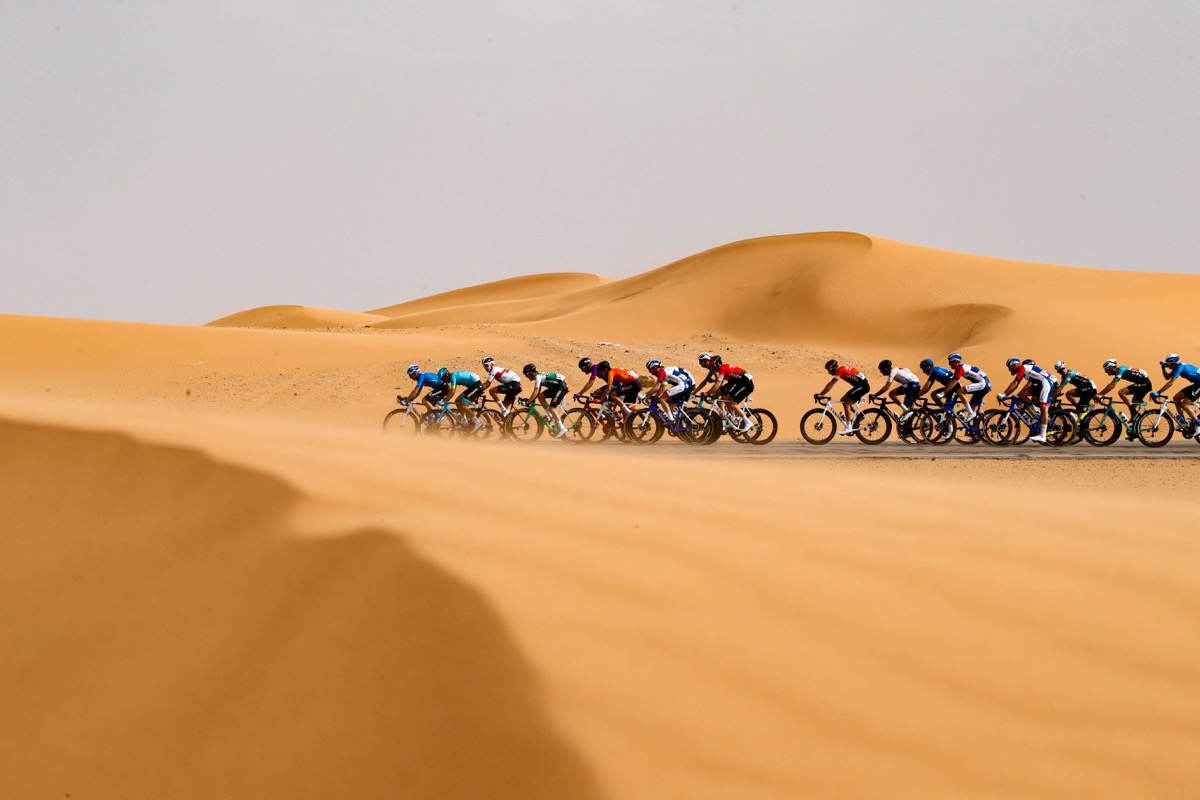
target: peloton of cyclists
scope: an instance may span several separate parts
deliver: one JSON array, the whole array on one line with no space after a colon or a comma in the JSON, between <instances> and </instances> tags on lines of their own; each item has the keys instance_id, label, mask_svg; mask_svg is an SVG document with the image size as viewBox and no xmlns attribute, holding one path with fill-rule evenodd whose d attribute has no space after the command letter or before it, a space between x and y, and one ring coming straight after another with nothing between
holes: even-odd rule
<instances>
[{"instance_id":1,"label":"peloton of cyclists","mask_svg":"<svg viewBox=\"0 0 1200 800\"><path fill-rule=\"evenodd\" d=\"M1081 413L1087 409L1095 398L1098 390L1094 382L1088 377L1077 371L1069 369L1065 361L1059 360L1054 365L1055 371L1061 376L1058 393L1067 401L1073 403Z\"/></svg>"},{"instance_id":2,"label":"peloton of cyclists","mask_svg":"<svg viewBox=\"0 0 1200 800\"><path fill-rule=\"evenodd\" d=\"M407 374L415 383L414 387L406 397L397 397L398 401L403 405L412 403L423 389L428 391L422 401L432 411L446 396L447 387L437 372L422 372L419 365L413 364L406 369Z\"/></svg>"},{"instance_id":3,"label":"peloton of cyclists","mask_svg":"<svg viewBox=\"0 0 1200 800\"><path fill-rule=\"evenodd\" d=\"M820 393L816 396L818 400L826 398L839 379L848 383L852 387L840 398L844 411L844 428L838 435L852 435L855 431L853 425L854 417L852 405L868 394L870 390L868 379L856 368L849 365L841 365L835 360L831 359L825 363L825 370L833 377Z\"/></svg>"},{"instance_id":4,"label":"peloton of cyclists","mask_svg":"<svg viewBox=\"0 0 1200 800\"><path fill-rule=\"evenodd\" d=\"M1159 390L1159 394L1165 394L1177 379L1181 378L1190 385L1183 388L1172 398L1178 411L1191 423L1191 437L1200 432L1200 421L1197 417L1194 404L1200 397L1200 368L1194 365L1182 362L1178 354L1169 354L1160 364L1163 374L1167 381Z\"/></svg>"},{"instance_id":5,"label":"peloton of cyclists","mask_svg":"<svg viewBox=\"0 0 1200 800\"><path fill-rule=\"evenodd\" d=\"M1136 406L1143 403L1147 394L1152 391L1152 385L1148 374L1145 370L1124 365L1118 366L1116 359L1107 359L1103 365L1104 372L1111 377L1111 382L1098 392L1098 396L1107 396L1117 385L1119 381L1124 380L1128 382L1130 386L1119 388L1118 394L1128 407L1130 412L1130 420L1137 412Z\"/></svg>"},{"instance_id":6,"label":"peloton of cyclists","mask_svg":"<svg viewBox=\"0 0 1200 800\"><path fill-rule=\"evenodd\" d=\"M741 367L724 363L721 356L703 352L698 357L698 363L708 371L706 377L696 388L698 395L711 381L716 389L707 395L714 398L733 419L733 423L739 432L749 432L753 427L753 422L750 417L742 413L740 404L749 397L754 390L753 377Z\"/></svg>"},{"instance_id":7,"label":"peloton of cyclists","mask_svg":"<svg viewBox=\"0 0 1200 800\"><path fill-rule=\"evenodd\" d=\"M1021 383L1026 382L1017 394L1019 398L1031 402L1038 402L1040 409L1040 428L1029 440L1045 444L1049 417L1050 400L1055 391L1057 382L1050 373L1036 365L1032 359L1023 360L1014 357L1007 360L1006 365L1014 379L1006 390L997 396L1003 401L1010 397Z\"/></svg>"},{"instance_id":8,"label":"peloton of cyclists","mask_svg":"<svg viewBox=\"0 0 1200 800\"><path fill-rule=\"evenodd\" d=\"M501 412L506 414L510 411L515 400L519 395L522 388L520 378L514 371L497 365L492 357L487 357L482 360L482 365L486 373L481 391L487 391L493 400L503 407ZM504 399L500 399L502 394Z\"/></svg>"},{"instance_id":9,"label":"peloton of cyclists","mask_svg":"<svg viewBox=\"0 0 1200 800\"><path fill-rule=\"evenodd\" d=\"M944 391L948 394L956 392L963 402L965 409L964 419L970 421L981 413L981 407L986 396L991 390L990 380L985 372L976 366L964 364L960 353L955 352L948 355L949 368L952 374L950 382L946 384Z\"/></svg>"}]
</instances>

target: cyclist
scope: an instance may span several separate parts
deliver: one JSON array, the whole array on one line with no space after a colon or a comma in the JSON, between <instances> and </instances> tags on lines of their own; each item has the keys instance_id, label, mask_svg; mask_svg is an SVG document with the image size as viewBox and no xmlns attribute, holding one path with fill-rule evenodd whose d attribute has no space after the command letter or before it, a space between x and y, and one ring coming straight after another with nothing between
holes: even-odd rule
<instances>
[{"instance_id":1,"label":"cyclist","mask_svg":"<svg viewBox=\"0 0 1200 800\"><path fill-rule=\"evenodd\" d=\"M754 389L753 377L742 368L731 364L724 364L721 356L705 352L699 355L699 363L709 371L697 389L701 389L711 381L716 389L708 393L733 419L733 423L739 432L749 432L753 427L753 420L741 410L740 404L749 397Z\"/></svg>"},{"instance_id":2,"label":"cyclist","mask_svg":"<svg viewBox=\"0 0 1200 800\"><path fill-rule=\"evenodd\" d=\"M473 404L482 396L483 386L479 376L475 373L468 371L460 371L450 372L444 369L447 373L444 380L448 388L447 402L456 403L461 411L465 413L467 419L472 425L472 430L477 430L482 426L482 422L477 419Z\"/></svg>"},{"instance_id":3,"label":"cyclist","mask_svg":"<svg viewBox=\"0 0 1200 800\"><path fill-rule=\"evenodd\" d=\"M566 428L558 410L568 391L568 387L565 376L554 372L539 372L535 364L529 363L524 366L522 372L532 383L529 399L529 403L541 402L545 403L549 414L555 423L555 429L554 436L559 437L565 434Z\"/></svg>"},{"instance_id":4,"label":"cyclist","mask_svg":"<svg viewBox=\"0 0 1200 800\"><path fill-rule=\"evenodd\" d=\"M921 381L910 370L900 367L894 367L892 361L885 359L879 363L878 367L880 374L886 377L885 385L876 394L883 397L884 393L899 405L902 411L902 420L908 417L911 407L920 393ZM888 389L894 381L898 386L888 394Z\"/></svg>"},{"instance_id":5,"label":"cyclist","mask_svg":"<svg viewBox=\"0 0 1200 800\"><path fill-rule=\"evenodd\" d=\"M1032 359L1021 360L1013 357L1005 363L1014 378L1006 391L998 395L1001 401L1006 400L1023 381L1027 384L1018 392L1018 397L1029 402L1037 402L1040 407L1040 428L1029 440L1045 443L1049 417L1050 399L1056 391L1057 383L1051 374L1036 365Z\"/></svg>"},{"instance_id":6,"label":"cyclist","mask_svg":"<svg viewBox=\"0 0 1200 800\"><path fill-rule=\"evenodd\" d=\"M604 361L593 364L592 360L587 357L582 357L578 363L578 367L582 373L588 376L588 380L579 392L579 395L586 394L591 387L599 378L599 370L601 366L607 368L610 362ZM605 388L603 386L592 395L597 398Z\"/></svg>"},{"instance_id":7,"label":"cyclist","mask_svg":"<svg viewBox=\"0 0 1200 800\"><path fill-rule=\"evenodd\" d=\"M928 394L936 381L942 387L933 390L931 396L936 403L941 404L945 402L946 390L945 388L953 378L953 372L947 368L935 365L932 359L926 358L920 362L919 369L928 377L918 396Z\"/></svg>"},{"instance_id":8,"label":"cyclist","mask_svg":"<svg viewBox=\"0 0 1200 800\"><path fill-rule=\"evenodd\" d=\"M1104 372L1112 379L1109 384L1098 392L1098 396L1107 396L1117 385L1119 381L1124 380L1131 384L1118 390L1118 394L1127 405L1130 411L1130 420L1136 413L1136 406L1143 403L1147 394L1152 391L1152 385L1148 374L1145 370L1124 365L1118 366L1116 359L1107 359L1103 365Z\"/></svg>"},{"instance_id":9,"label":"cyclist","mask_svg":"<svg viewBox=\"0 0 1200 800\"><path fill-rule=\"evenodd\" d=\"M446 396L446 386L438 372L422 372L419 365L414 364L407 367L407 374L416 384L407 397L396 397L401 404L411 404L423 389L429 390L422 401L432 410Z\"/></svg>"},{"instance_id":10,"label":"cyclist","mask_svg":"<svg viewBox=\"0 0 1200 800\"><path fill-rule=\"evenodd\" d=\"M978 415L985 398L991 389L990 381L986 373L976 366L964 364L961 354L955 352L948 355L947 358L952 375L951 381L945 387L945 393L957 392L965 407L965 420L970 421Z\"/></svg>"},{"instance_id":11,"label":"cyclist","mask_svg":"<svg viewBox=\"0 0 1200 800\"><path fill-rule=\"evenodd\" d=\"M659 359L650 359L646 364L647 371L658 381L658 385L651 395L667 405L669 409L673 410L679 405L687 402L696 386L694 378L690 372L678 366L672 366L664 367Z\"/></svg>"},{"instance_id":12,"label":"cyclist","mask_svg":"<svg viewBox=\"0 0 1200 800\"><path fill-rule=\"evenodd\" d=\"M844 419L845 427L838 435L849 435L854 433L852 404L858 401L869 393L870 389L868 380L857 368L847 365L841 365L835 360L830 359L825 365L825 370L833 377L822 391L818 393L817 398L822 399L828 396L829 391L834 387L838 379L846 381L852 387L840 399L845 412Z\"/></svg>"},{"instance_id":13,"label":"cyclist","mask_svg":"<svg viewBox=\"0 0 1200 800\"><path fill-rule=\"evenodd\" d=\"M1079 372L1069 369L1065 361L1059 360L1054 365L1055 371L1061 376L1059 392L1067 401L1075 404L1080 414L1088 408L1097 394L1097 387L1091 379Z\"/></svg>"},{"instance_id":14,"label":"cyclist","mask_svg":"<svg viewBox=\"0 0 1200 800\"><path fill-rule=\"evenodd\" d=\"M594 366L596 377L605 381L604 386L596 393L596 397L602 401L609 400L616 400L626 414L630 411L628 404L636 403L641 389L641 385L636 372L612 367L606 360Z\"/></svg>"},{"instance_id":15,"label":"cyclist","mask_svg":"<svg viewBox=\"0 0 1200 800\"><path fill-rule=\"evenodd\" d=\"M1183 378L1190 385L1180 390L1173 398L1177 410L1189 420L1192 428L1191 436L1200 431L1200 424L1193 405L1200 397L1200 368L1194 365L1182 362L1177 354L1170 354L1160 363L1163 374L1167 381L1159 390L1158 394L1165 394L1178 378Z\"/></svg>"},{"instance_id":16,"label":"cyclist","mask_svg":"<svg viewBox=\"0 0 1200 800\"><path fill-rule=\"evenodd\" d=\"M511 410L513 403L521 391L521 384L520 377L513 371L496 365L493 357L485 357L481 363L487 373L481 392L486 389L494 401L502 406L502 413L506 414ZM502 394L505 400L499 399ZM491 386L493 382L497 384L493 387Z\"/></svg>"}]
</instances>

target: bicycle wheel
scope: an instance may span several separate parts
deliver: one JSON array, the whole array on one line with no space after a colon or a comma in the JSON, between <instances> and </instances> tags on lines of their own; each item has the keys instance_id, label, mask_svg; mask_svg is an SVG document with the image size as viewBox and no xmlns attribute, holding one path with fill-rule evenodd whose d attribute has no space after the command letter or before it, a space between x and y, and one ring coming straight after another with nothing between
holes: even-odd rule
<instances>
[{"instance_id":1,"label":"bicycle wheel","mask_svg":"<svg viewBox=\"0 0 1200 800\"><path fill-rule=\"evenodd\" d=\"M712 413L710 409L704 409L697 407L685 409L684 414L690 419L689 426L692 435L691 443L703 446L713 445L720 437L722 432L721 428L722 424L719 415Z\"/></svg>"},{"instance_id":2,"label":"bicycle wheel","mask_svg":"<svg viewBox=\"0 0 1200 800\"><path fill-rule=\"evenodd\" d=\"M595 417L589 412L582 408L574 408L562 414L566 432L563 437L567 442L578 444L590 441L597 430L597 423Z\"/></svg>"},{"instance_id":3,"label":"bicycle wheel","mask_svg":"<svg viewBox=\"0 0 1200 800\"><path fill-rule=\"evenodd\" d=\"M815 445L824 445L833 439L837 432L838 426L838 421L835 415L825 407L809 410L801 419L800 429L802 437L809 443Z\"/></svg>"},{"instance_id":4,"label":"bicycle wheel","mask_svg":"<svg viewBox=\"0 0 1200 800\"><path fill-rule=\"evenodd\" d=\"M515 442L526 443L535 441L542 435L544 428L543 420L532 410L513 411L505 420L505 431L509 439Z\"/></svg>"},{"instance_id":5,"label":"bicycle wheel","mask_svg":"<svg viewBox=\"0 0 1200 800\"><path fill-rule=\"evenodd\" d=\"M477 416L484 422L484 427L474 434L474 438L479 439L487 439L496 434L502 441L506 436L504 429L505 417L501 412L495 409L485 409L477 412Z\"/></svg>"},{"instance_id":6,"label":"bicycle wheel","mask_svg":"<svg viewBox=\"0 0 1200 800\"><path fill-rule=\"evenodd\" d=\"M944 412L928 412L922 420L922 434L928 443L937 446L945 445L954 439L957 427L956 420L952 415Z\"/></svg>"},{"instance_id":7,"label":"bicycle wheel","mask_svg":"<svg viewBox=\"0 0 1200 800\"><path fill-rule=\"evenodd\" d=\"M911 413L905 412L895 421L895 428L898 436L905 444L917 444L921 443L921 436L919 431L914 430L913 422L917 415L915 411Z\"/></svg>"},{"instance_id":8,"label":"bicycle wheel","mask_svg":"<svg viewBox=\"0 0 1200 800\"><path fill-rule=\"evenodd\" d=\"M758 408L749 410L754 426L746 435L746 441L755 445L765 445L771 442L776 437L778 430L777 420L773 413L765 409Z\"/></svg>"},{"instance_id":9,"label":"bicycle wheel","mask_svg":"<svg viewBox=\"0 0 1200 800\"><path fill-rule=\"evenodd\" d=\"M1008 446L1020 423L1005 411L994 409L985 413L981 425L982 437L984 442L993 446Z\"/></svg>"},{"instance_id":10,"label":"bicycle wheel","mask_svg":"<svg viewBox=\"0 0 1200 800\"><path fill-rule=\"evenodd\" d=\"M1049 413L1046 435L1047 443L1056 447L1062 447L1068 445L1075 439L1076 429L1072 416L1060 410L1054 410Z\"/></svg>"},{"instance_id":11,"label":"bicycle wheel","mask_svg":"<svg viewBox=\"0 0 1200 800\"><path fill-rule=\"evenodd\" d=\"M864 444L873 445L879 444L886 440L891 433L892 425L890 418L880 410L875 408L870 408L858 413L854 423L856 437Z\"/></svg>"},{"instance_id":12,"label":"bicycle wheel","mask_svg":"<svg viewBox=\"0 0 1200 800\"><path fill-rule=\"evenodd\" d=\"M1148 411L1137 416L1133 422L1135 434L1141 443L1148 447L1157 448L1165 445L1172 439L1175 427L1174 422L1169 414L1161 414L1157 411Z\"/></svg>"},{"instance_id":13,"label":"bicycle wheel","mask_svg":"<svg viewBox=\"0 0 1200 800\"><path fill-rule=\"evenodd\" d=\"M626 435L631 442L638 444L652 444L661 439L664 433L664 426L658 415L646 408L635 411L626 418L624 426Z\"/></svg>"},{"instance_id":14,"label":"bicycle wheel","mask_svg":"<svg viewBox=\"0 0 1200 800\"><path fill-rule=\"evenodd\" d=\"M420 431L422 436L433 438L439 438L448 436L457 428L457 421L453 414L444 412L440 409L426 411L421 418Z\"/></svg>"},{"instance_id":15,"label":"bicycle wheel","mask_svg":"<svg viewBox=\"0 0 1200 800\"><path fill-rule=\"evenodd\" d=\"M954 435L955 442L965 445L973 445L979 443L981 434L980 431L980 424L981 416L977 416L968 422L958 421Z\"/></svg>"},{"instance_id":16,"label":"bicycle wheel","mask_svg":"<svg viewBox=\"0 0 1200 800\"><path fill-rule=\"evenodd\" d=\"M1107 408L1091 410L1084 418L1081 432L1085 441L1094 446L1107 446L1116 442L1120 435L1123 426L1118 416Z\"/></svg>"},{"instance_id":17,"label":"bicycle wheel","mask_svg":"<svg viewBox=\"0 0 1200 800\"><path fill-rule=\"evenodd\" d=\"M383 420L383 429L390 433L406 432L412 435L416 435L419 429L419 416L415 413L405 416L407 408L403 407L390 410Z\"/></svg>"}]
</instances>

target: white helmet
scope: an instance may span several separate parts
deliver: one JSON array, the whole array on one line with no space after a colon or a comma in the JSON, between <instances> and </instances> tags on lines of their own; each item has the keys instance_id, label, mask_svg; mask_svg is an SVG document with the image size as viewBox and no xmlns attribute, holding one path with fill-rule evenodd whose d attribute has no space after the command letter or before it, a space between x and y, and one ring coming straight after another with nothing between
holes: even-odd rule
<instances>
[{"instance_id":1,"label":"white helmet","mask_svg":"<svg viewBox=\"0 0 1200 800\"><path fill-rule=\"evenodd\" d=\"M1062 360L1055 361L1054 367L1057 372L1061 373L1065 372L1067 367L1066 362Z\"/></svg>"},{"instance_id":2,"label":"white helmet","mask_svg":"<svg viewBox=\"0 0 1200 800\"><path fill-rule=\"evenodd\" d=\"M1117 361L1111 358L1106 360L1103 364L1103 368L1106 369L1115 368L1117 365Z\"/></svg>"},{"instance_id":3,"label":"white helmet","mask_svg":"<svg viewBox=\"0 0 1200 800\"><path fill-rule=\"evenodd\" d=\"M481 363L483 367L488 368L492 367L495 363L493 358L489 356L484 358Z\"/></svg>"}]
</instances>

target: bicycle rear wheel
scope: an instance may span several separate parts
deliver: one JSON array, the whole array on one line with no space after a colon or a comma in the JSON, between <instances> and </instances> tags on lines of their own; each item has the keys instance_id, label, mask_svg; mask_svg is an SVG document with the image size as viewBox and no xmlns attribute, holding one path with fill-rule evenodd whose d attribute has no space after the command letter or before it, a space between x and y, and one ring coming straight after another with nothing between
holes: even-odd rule
<instances>
[{"instance_id":1,"label":"bicycle rear wheel","mask_svg":"<svg viewBox=\"0 0 1200 800\"><path fill-rule=\"evenodd\" d=\"M1076 429L1072 416L1060 410L1055 410L1050 413L1048 421L1048 428L1046 432L1046 437L1049 444L1058 447L1069 445L1075 439Z\"/></svg>"},{"instance_id":2,"label":"bicycle rear wheel","mask_svg":"<svg viewBox=\"0 0 1200 800\"><path fill-rule=\"evenodd\" d=\"M959 420L954 433L954 438L956 442L966 445L973 445L979 443L981 435L980 430L981 416L977 416L968 422Z\"/></svg>"},{"instance_id":3,"label":"bicycle rear wheel","mask_svg":"<svg viewBox=\"0 0 1200 800\"><path fill-rule=\"evenodd\" d=\"M448 436L457 428L457 421L453 414L444 412L440 409L427 411L421 418L420 430L423 437L440 438Z\"/></svg>"},{"instance_id":4,"label":"bicycle rear wheel","mask_svg":"<svg viewBox=\"0 0 1200 800\"><path fill-rule=\"evenodd\" d=\"M870 445L878 445L887 439L891 432L892 424L888 415L876 408L870 408L859 413L855 420L854 425L856 429L855 435L862 443Z\"/></svg>"},{"instance_id":5,"label":"bicycle rear wheel","mask_svg":"<svg viewBox=\"0 0 1200 800\"><path fill-rule=\"evenodd\" d=\"M985 443L994 446L1007 446L1015 435L1016 429L1020 424L1008 412L994 409L985 413L981 425L982 437Z\"/></svg>"},{"instance_id":6,"label":"bicycle rear wheel","mask_svg":"<svg viewBox=\"0 0 1200 800\"><path fill-rule=\"evenodd\" d=\"M504 430L505 417L498 410L492 409L483 409L476 414L484 422L484 427L474 434L474 438L479 439L487 439L496 434L501 440L506 437ZM509 413L516 413L515 410Z\"/></svg>"},{"instance_id":7,"label":"bicycle rear wheel","mask_svg":"<svg viewBox=\"0 0 1200 800\"><path fill-rule=\"evenodd\" d=\"M1094 410L1085 415L1082 425L1082 435L1085 441L1094 446L1108 446L1117 441L1120 436L1123 426L1119 416L1108 408Z\"/></svg>"},{"instance_id":8,"label":"bicycle rear wheel","mask_svg":"<svg viewBox=\"0 0 1200 800\"><path fill-rule=\"evenodd\" d=\"M1165 445L1173 438L1174 428L1174 422L1169 414L1161 414L1155 411L1141 413L1133 422L1135 434L1141 443L1148 447L1157 448Z\"/></svg>"},{"instance_id":9,"label":"bicycle rear wheel","mask_svg":"<svg viewBox=\"0 0 1200 800\"><path fill-rule=\"evenodd\" d=\"M815 445L825 445L837 434L838 420L832 412L825 408L818 408L809 410L801 419L800 429L802 437L809 443Z\"/></svg>"},{"instance_id":10,"label":"bicycle rear wheel","mask_svg":"<svg viewBox=\"0 0 1200 800\"><path fill-rule=\"evenodd\" d=\"M722 432L721 428L722 424L720 417L709 409L694 407L685 409L684 413L690 420L689 427L691 434L691 443L703 446L714 444L720 437Z\"/></svg>"},{"instance_id":11,"label":"bicycle rear wheel","mask_svg":"<svg viewBox=\"0 0 1200 800\"><path fill-rule=\"evenodd\" d=\"M509 439L515 442L527 443L535 441L543 434L544 424L540 417L531 410L512 411L505 421L505 431Z\"/></svg>"},{"instance_id":12,"label":"bicycle rear wheel","mask_svg":"<svg viewBox=\"0 0 1200 800\"><path fill-rule=\"evenodd\" d=\"M563 437L565 441L576 444L591 441L597 429L597 422L594 416L588 411L582 408L573 408L562 415L566 432Z\"/></svg>"},{"instance_id":13,"label":"bicycle rear wheel","mask_svg":"<svg viewBox=\"0 0 1200 800\"><path fill-rule=\"evenodd\" d=\"M773 413L765 409L758 408L748 410L754 426L745 435L745 441L755 445L765 445L771 442L777 434L778 430L777 420Z\"/></svg>"}]
</instances>

